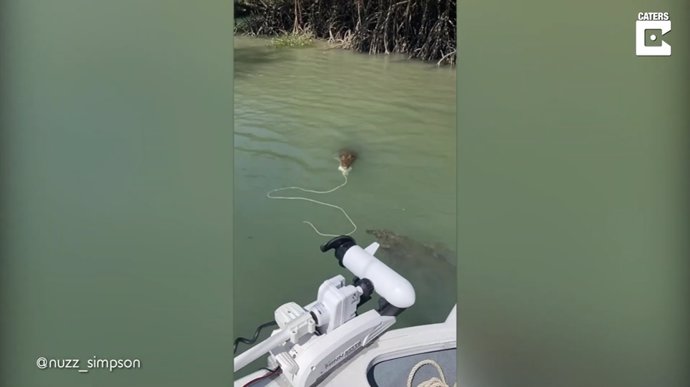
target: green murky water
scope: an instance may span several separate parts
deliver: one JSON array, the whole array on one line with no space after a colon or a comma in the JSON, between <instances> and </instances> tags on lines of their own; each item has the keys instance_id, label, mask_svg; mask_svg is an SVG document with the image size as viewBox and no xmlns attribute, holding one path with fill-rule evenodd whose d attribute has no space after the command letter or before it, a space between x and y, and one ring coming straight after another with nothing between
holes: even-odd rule
<instances>
[{"instance_id":1,"label":"green murky water","mask_svg":"<svg viewBox=\"0 0 690 387\"><path fill-rule=\"evenodd\" d=\"M258 324L272 319L274 309L285 302L294 301L303 305L315 300L318 287L323 280L340 273L351 276L340 268L331 253L322 254L318 246L330 238L317 235L303 220L311 220L323 233L338 234L351 232L352 226L339 210L303 201L266 199L266 192L278 187L293 186L322 190L333 188L343 181L335 157L340 147L349 147L360 153L346 186L330 194L305 196L344 207L358 227L353 236L360 245L367 245L375 240L366 229L386 229L414 240L404 245L405 253L381 254L381 258L408 277L417 290L417 304L401 315L399 326L443 320L456 301L455 267L444 261L420 255L426 250L421 245L444 246L437 248L455 251L456 217L456 70L391 56L371 56L320 46L303 49L273 49L266 40L235 38L235 248L234 252L235 334L249 336ZM292 196L300 192L280 192Z\"/></svg>"}]
</instances>

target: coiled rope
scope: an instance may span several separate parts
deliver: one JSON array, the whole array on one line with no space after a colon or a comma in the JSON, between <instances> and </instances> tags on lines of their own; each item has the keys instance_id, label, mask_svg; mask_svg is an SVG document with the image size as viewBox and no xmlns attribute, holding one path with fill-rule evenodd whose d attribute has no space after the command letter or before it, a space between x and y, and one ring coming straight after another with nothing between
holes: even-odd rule
<instances>
[{"instance_id":1,"label":"coiled rope","mask_svg":"<svg viewBox=\"0 0 690 387\"><path fill-rule=\"evenodd\" d=\"M450 387L447 383L442 369L438 363L432 360L428 359L419 362L412 368L409 374L407 382L407 387L413 387L412 384L415 375L423 366L427 365L431 365L435 367L440 375L440 379L436 377L434 377L419 384L415 387ZM454 385L454 387L457 387L457 381Z\"/></svg>"}]
</instances>

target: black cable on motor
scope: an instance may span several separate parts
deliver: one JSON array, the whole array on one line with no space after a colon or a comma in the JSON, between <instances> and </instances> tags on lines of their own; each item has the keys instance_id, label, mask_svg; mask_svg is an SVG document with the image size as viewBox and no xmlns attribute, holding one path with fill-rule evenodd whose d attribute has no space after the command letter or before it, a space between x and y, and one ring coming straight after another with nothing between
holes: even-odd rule
<instances>
[{"instance_id":1,"label":"black cable on motor","mask_svg":"<svg viewBox=\"0 0 690 387\"><path fill-rule=\"evenodd\" d=\"M282 371L280 367L278 367L274 370L272 370L265 368L261 368L266 370L270 372L254 379L245 384L243 387L247 387L256 382L273 376L277 375Z\"/></svg>"},{"instance_id":2,"label":"black cable on motor","mask_svg":"<svg viewBox=\"0 0 690 387\"><path fill-rule=\"evenodd\" d=\"M278 325L274 319L272 321L264 323L257 327L256 331L251 339L247 339L242 337L238 337L234 342L234 354L236 354L238 348L238 344L241 342L245 344L250 345L254 344L257 340L262 330L265 328Z\"/></svg>"}]
</instances>

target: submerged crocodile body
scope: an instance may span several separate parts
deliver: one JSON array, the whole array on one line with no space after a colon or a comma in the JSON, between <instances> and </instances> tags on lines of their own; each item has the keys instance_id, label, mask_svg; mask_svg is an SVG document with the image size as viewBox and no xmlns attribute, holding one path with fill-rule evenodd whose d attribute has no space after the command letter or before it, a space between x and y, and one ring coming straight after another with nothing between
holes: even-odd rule
<instances>
[{"instance_id":1,"label":"submerged crocodile body","mask_svg":"<svg viewBox=\"0 0 690 387\"><path fill-rule=\"evenodd\" d=\"M456 266L457 257L455 252L440 244L435 243L431 244L418 242L406 236L400 235L389 230L383 229L367 229L366 233L373 235L386 255L396 259L404 259L408 261L415 260L425 260L430 258L444 262L451 265Z\"/></svg>"}]
</instances>

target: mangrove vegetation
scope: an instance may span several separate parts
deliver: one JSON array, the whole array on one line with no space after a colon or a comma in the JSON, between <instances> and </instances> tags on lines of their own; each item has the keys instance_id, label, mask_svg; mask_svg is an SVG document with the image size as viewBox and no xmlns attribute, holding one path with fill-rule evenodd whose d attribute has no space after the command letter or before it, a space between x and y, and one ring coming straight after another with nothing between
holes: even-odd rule
<instances>
[{"instance_id":1,"label":"mangrove vegetation","mask_svg":"<svg viewBox=\"0 0 690 387\"><path fill-rule=\"evenodd\" d=\"M456 0L320 0L235 0L235 33L244 35L273 37L274 46L304 46L310 43L312 38L327 40L331 46L372 54L404 54L411 58L450 64L455 64L457 52L456 47Z\"/></svg>"}]
</instances>

